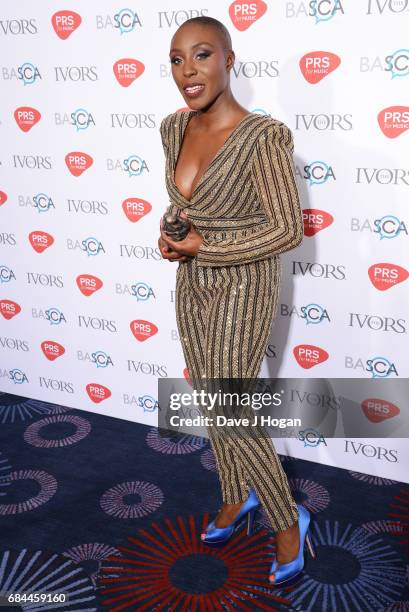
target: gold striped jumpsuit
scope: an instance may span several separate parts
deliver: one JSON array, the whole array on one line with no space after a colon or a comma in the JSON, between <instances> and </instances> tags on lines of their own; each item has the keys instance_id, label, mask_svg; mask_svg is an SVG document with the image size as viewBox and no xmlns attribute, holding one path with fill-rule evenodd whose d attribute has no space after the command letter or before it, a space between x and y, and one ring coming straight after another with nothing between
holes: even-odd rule
<instances>
[{"instance_id":1,"label":"gold striped jumpsuit","mask_svg":"<svg viewBox=\"0 0 409 612\"><path fill-rule=\"evenodd\" d=\"M160 131L166 158L166 185L170 199L170 210L183 209L205 239L196 256L187 262L179 262L176 277L176 320L187 368L195 387L200 378L255 378L259 373L277 307L281 276L279 253L298 247L303 237L303 220L294 174L292 133L286 125L268 116L252 113L244 116L212 160L197 184L189 201L179 192L174 179L175 169L185 130L190 117L198 111L177 111L165 117L161 122ZM236 439L215 435L212 426L208 431L218 470L223 502L229 504L243 502L247 497L249 488L254 487L274 530L281 531L291 526L298 518L297 508L290 491L287 479L270 438L255 436Z\"/></svg>"}]
</instances>

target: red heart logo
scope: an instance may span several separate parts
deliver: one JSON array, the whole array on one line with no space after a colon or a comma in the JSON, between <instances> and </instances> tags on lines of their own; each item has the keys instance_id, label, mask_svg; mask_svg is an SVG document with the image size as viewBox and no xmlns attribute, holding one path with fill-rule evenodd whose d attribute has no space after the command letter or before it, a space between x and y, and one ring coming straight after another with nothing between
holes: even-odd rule
<instances>
[{"instance_id":1,"label":"red heart logo","mask_svg":"<svg viewBox=\"0 0 409 612\"><path fill-rule=\"evenodd\" d=\"M235 28L240 31L245 31L254 23L264 15L267 9L267 4L261 0L252 0L251 2L244 0L235 0L229 7L229 15Z\"/></svg>"},{"instance_id":2,"label":"red heart logo","mask_svg":"<svg viewBox=\"0 0 409 612\"><path fill-rule=\"evenodd\" d=\"M381 130L386 137L391 138L395 138L399 136L409 129L409 106L392 106L382 110L378 115L378 122Z\"/></svg>"},{"instance_id":3,"label":"red heart logo","mask_svg":"<svg viewBox=\"0 0 409 612\"><path fill-rule=\"evenodd\" d=\"M18 125L23 132L27 132L39 121L41 117L41 113L37 109L30 107L25 106L17 108L14 112L14 117Z\"/></svg>"},{"instance_id":4,"label":"red heart logo","mask_svg":"<svg viewBox=\"0 0 409 612\"><path fill-rule=\"evenodd\" d=\"M6 202L8 198L6 193L2 191L0 191L0 205L2 205Z\"/></svg>"},{"instance_id":5,"label":"red heart logo","mask_svg":"<svg viewBox=\"0 0 409 612\"><path fill-rule=\"evenodd\" d=\"M65 157L65 161L68 169L74 177L78 177L93 164L93 158L86 153L80 152L69 152Z\"/></svg>"},{"instance_id":6,"label":"red heart logo","mask_svg":"<svg viewBox=\"0 0 409 612\"><path fill-rule=\"evenodd\" d=\"M53 244L54 240L53 236L43 231L38 230L36 231L32 231L29 235L29 240L33 248L37 253L41 253Z\"/></svg>"},{"instance_id":7,"label":"red heart logo","mask_svg":"<svg viewBox=\"0 0 409 612\"><path fill-rule=\"evenodd\" d=\"M366 417L373 423L378 423L388 419L392 418L400 414L400 409L395 405L389 401L377 398L368 398L361 403L361 407Z\"/></svg>"},{"instance_id":8,"label":"red heart logo","mask_svg":"<svg viewBox=\"0 0 409 612\"><path fill-rule=\"evenodd\" d=\"M380 291L384 291L406 280L409 276L409 272L404 268L398 265L390 263L378 263L372 265L368 270L368 275L374 287Z\"/></svg>"},{"instance_id":9,"label":"red heart logo","mask_svg":"<svg viewBox=\"0 0 409 612\"><path fill-rule=\"evenodd\" d=\"M122 202L122 207L124 212L129 221L134 223L140 220L152 210L152 205L144 199L140 198L128 198Z\"/></svg>"},{"instance_id":10,"label":"red heart logo","mask_svg":"<svg viewBox=\"0 0 409 612\"><path fill-rule=\"evenodd\" d=\"M51 19L52 25L58 37L63 40L67 39L80 25L82 20L80 15L75 12L67 10L62 10L54 14Z\"/></svg>"},{"instance_id":11,"label":"red heart logo","mask_svg":"<svg viewBox=\"0 0 409 612\"><path fill-rule=\"evenodd\" d=\"M113 70L116 78L118 82L121 86L126 87L130 86L135 80L143 74L145 67L143 63L135 59L127 58L119 60L113 65Z\"/></svg>"},{"instance_id":12,"label":"red heart logo","mask_svg":"<svg viewBox=\"0 0 409 612\"><path fill-rule=\"evenodd\" d=\"M103 385L96 383L90 383L86 385L86 391L91 400L95 403L99 403L109 398L112 394L108 388Z\"/></svg>"},{"instance_id":13,"label":"red heart logo","mask_svg":"<svg viewBox=\"0 0 409 612\"><path fill-rule=\"evenodd\" d=\"M330 52L322 51L314 51L306 54L300 59L299 64L302 73L305 79L311 84L315 84L319 82L340 66L341 61L340 57Z\"/></svg>"},{"instance_id":14,"label":"red heart logo","mask_svg":"<svg viewBox=\"0 0 409 612\"><path fill-rule=\"evenodd\" d=\"M325 211L318 209L303 209L304 234L309 237L315 235L320 231L326 228L333 223L334 218L331 214Z\"/></svg>"},{"instance_id":15,"label":"red heart logo","mask_svg":"<svg viewBox=\"0 0 409 612\"><path fill-rule=\"evenodd\" d=\"M84 274L77 276L76 281L78 287L82 294L87 297L94 294L97 291L103 286L102 280L95 276L87 274Z\"/></svg>"},{"instance_id":16,"label":"red heart logo","mask_svg":"<svg viewBox=\"0 0 409 612\"><path fill-rule=\"evenodd\" d=\"M309 369L327 360L330 355L322 348L317 346L305 344L294 346L293 353L296 360L301 367L305 369Z\"/></svg>"},{"instance_id":17,"label":"red heart logo","mask_svg":"<svg viewBox=\"0 0 409 612\"><path fill-rule=\"evenodd\" d=\"M151 322L144 320L135 320L130 323L130 327L131 331L136 339L141 342L145 341L149 338L156 334L158 330L157 326Z\"/></svg>"},{"instance_id":18,"label":"red heart logo","mask_svg":"<svg viewBox=\"0 0 409 612\"><path fill-rule=\"evenodd\" d=\"M4 299L0 301L0 312L6 320L9 320L21 312L21 308L19 304L10 300Z\"/></svg>"},{"instance_id":19,"label":"red heart logo","mask_svg":"<svg viewBox=\"0 0 409 612\"><path fill-rule=\"evenodd\" d=\"M43 341L41 344L41 348L44 354L48 360L53 361L65 353L65 349L62 345L57 342L48 340L50 341Z\"/></svg>"}]
</instances>

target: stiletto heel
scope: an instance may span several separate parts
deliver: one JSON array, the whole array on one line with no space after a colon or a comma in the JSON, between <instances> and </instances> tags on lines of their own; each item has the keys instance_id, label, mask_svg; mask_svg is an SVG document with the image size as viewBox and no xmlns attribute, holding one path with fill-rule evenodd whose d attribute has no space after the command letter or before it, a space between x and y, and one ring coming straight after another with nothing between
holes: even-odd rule
<instances>
[{"instance_id":1,"label":"stiletto heel","mask_svg":"<svg viewBox=\"0 0 409 612\"><path fill-rule=\"evenodd\" d=\"M310 513L302 505L297 505L299 515L298 522L300 537L300 544L297 557L293 561L283 564L279 564L275 558L270 569L269 575L275 574L275 579L271 586L281 586L287 584L298 576L302 571L304 567L304 547L306 542L309 551L314 559L315 557L315 552L313 548L311 540L308 533L310 522Z\"/></svg>"},{"instance_id":2,"label":"stiletto heel","mask_svg":"<svg viewBox=\"0 0 409 612\"><path fill-rule=\"evenodd\" d=\"M247 535L251 535L253 530L254 521L255 515L257 511L257 507L255 507L248 512L247 531Z\"/></svg>"},{"instance_id":3,"label":"stiletto heel","mask_svg":"<svg viewBox=\"0 0 409 612\"><path fill-rule=\"evenodd\" d=\"M307 533L306 536L306 541L309 552L311 556L311 557L315 559L316 557L315 551L313 546L312 543L309 533Z\"/></svg>"},{"instance_id":4,"label":"stiletto heel","mask_svg":"<svg viewBox=\"0 0 409 612\"><path fill-rule=\"evenodd\" d=\"M247 531L247 535L252 534L255 513L260 504L254 489L251 488L247 499L243 504L236 518L225 528L217 528L213 519L207 527L205 532L201 534L201 541L207 544L218 544L225 543L233 534L237 526L248 513Z\"/></svg>"}]
</instances>

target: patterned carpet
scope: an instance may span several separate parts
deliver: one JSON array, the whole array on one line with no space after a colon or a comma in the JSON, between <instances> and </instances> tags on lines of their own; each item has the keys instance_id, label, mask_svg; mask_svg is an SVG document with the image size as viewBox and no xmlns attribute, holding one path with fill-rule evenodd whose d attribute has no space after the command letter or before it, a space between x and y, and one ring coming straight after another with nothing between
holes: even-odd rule
<instances>
[{"instance_id":1,"label":"patterned carpet","mask_svg":"<svg viewBox=\"0 0 409 612\"><path fill-rule=\"evenodd\" d=\"M296 499L312 512L312 537L317 555L315 561L306 555L306 568L300 581L286 591L270 588L266 578L274 552L274 540L263 512L258 514L257 528L249 538L242 527L225 546L215 549L201 544L200 532L221 505L213 455L206 439L189 436L161 437L155 428L0 392L0 608L15 610L118 611L122 610L211 611L255 610L400 612L409 609L409 485L298 460L281 457ZM14 608L3 603L5 592L27 592L48 593L47 604L27 601Z\"/></svg>"}]
</instances>

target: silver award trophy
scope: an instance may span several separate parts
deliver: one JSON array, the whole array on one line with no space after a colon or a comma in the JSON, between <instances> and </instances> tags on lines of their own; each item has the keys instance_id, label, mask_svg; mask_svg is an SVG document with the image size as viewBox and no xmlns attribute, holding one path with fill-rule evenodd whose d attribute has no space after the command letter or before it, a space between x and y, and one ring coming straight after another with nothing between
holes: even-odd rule
<instances>
[{"instance_id":1,"label":"silver award trophy","mask_svg":"<svg viewBox=\"0 0 409 612\"><path fill-rule=\"evenodd\" d=\"M175 213L167 212L163 215L163 224L162 228L165 233L172 239L176 241L183 240L191 229L191 223L189 219L181 218L179 210Z\"/></svg>"}]
</instances>

